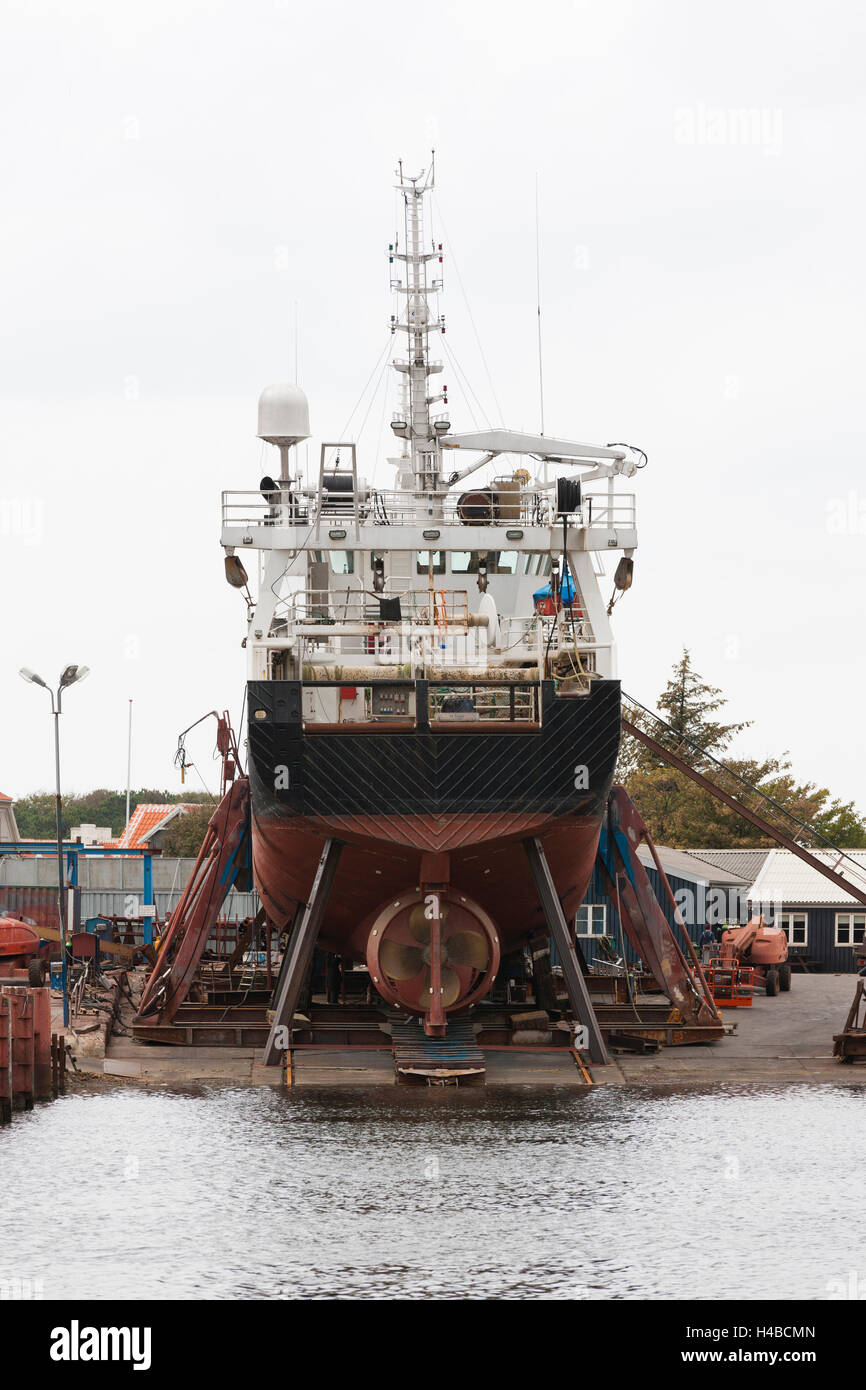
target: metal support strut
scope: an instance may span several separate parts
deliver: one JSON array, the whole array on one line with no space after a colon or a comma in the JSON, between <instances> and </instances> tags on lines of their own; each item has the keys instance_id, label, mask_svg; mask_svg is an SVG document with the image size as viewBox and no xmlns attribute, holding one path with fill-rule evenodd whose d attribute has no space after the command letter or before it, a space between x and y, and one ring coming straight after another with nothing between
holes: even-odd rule
<instances>
[{"instance_id":1,"label":"metal support strut","mask_svg":"<svg viewBox=\"0 0 866 1390\"><path fill-rule=\"evenodd\" d=\"M186 998L209 937L215 926L221 906L244 865L249 845L249 786L247 778L242 777L229 785L211 818L197 859L189 879L171 916L155 965L141 997L137 1022L151 1020L157 1014L161 1024L169 1024Z\"/></svg>"},{"instance_id":2,"label":"metal support strut","mask_svg":"<svg viewBox=\"0 0 866 1390\"><path fill-rule=\"evenodd\" d=\"M602 1065L609 1060L590 996L579 965L550 869L540 839L528 838L523 842L550 934L556 947L562 966L572 1012L576 1020L587 1028L591 1061Z\"/></svg>"},{"instance_id":3,"label":"metal support strut","mask_svg":"<svg viewBox=\"0 0 866 1390\"><path fill-rule=\"evenodd\" d=\"M644 822L624 788L614 785L608 800L607 815L601 831L597 860L607 894L636 953L689 1027L709 1029L707 1041L723 1036L721 1020L655 847ZM686 957L660 905L648 874L638 855L638 847L645 842L651 854L675 921L680 930L690 959Z\"/></svg>"},{"instance_id":4,"label":"metal support strut","mask_svg":"<svg viewBox=\"0 0 866 1390\"><path fill-rule=\"evenodd\" d=\"M286 1030L290 1032L298 1000L325 912L343 845L339 840L327 839L316 873L309 899L293 928L275 992L273 1019L264 1054L264 1064L276 1065L280 1062L283 1049L278 1045L281 1033Z\"/></svg>"}]
</instances>

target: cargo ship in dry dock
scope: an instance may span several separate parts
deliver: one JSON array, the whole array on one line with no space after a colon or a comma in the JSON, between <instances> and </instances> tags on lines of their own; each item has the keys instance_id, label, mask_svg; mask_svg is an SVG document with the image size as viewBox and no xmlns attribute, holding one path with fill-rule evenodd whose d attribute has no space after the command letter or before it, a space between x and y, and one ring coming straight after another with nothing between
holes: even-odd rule
<instances>
[{"instance_id":1,"label":"cargo ship in dry dock","mask_svg":"<svg viewBox=\"0 0 866 1390\"><path fill-rule=\"evenodd\" d=\"M566 917L573 918L589 883L620 741L620 693L610 619L611 599L629 587L637 541L634 496L614 491L617 478L630 479L646 460L640 450L621 444L596 445L498 428L455 433L434 345L446 331L438 300L442 288L443 246L425 231L433 172L407 177L398 170L404 227L389 248L398 404L392 420L395 454L369 473L391 471L385 487L372 484L354 441L322 441L311 477L300 466L298 445L310 438L308 399L293 383L270 386L259 400L258 436L273 448L274 468L255 491L224 493L222 536L228 581L244 589L251 552L258 552L258 599L247 596L247 709L253 869L260 899L271 923L287 928L326 875L318 945L367 966L381 997L421 1018L428 1035L443 1035L448 1015L485 997L504 959L545 926L523 843L540 843ZM618 553L618 564L605 583L601 558Z\"/></svg>"}]
</instances>

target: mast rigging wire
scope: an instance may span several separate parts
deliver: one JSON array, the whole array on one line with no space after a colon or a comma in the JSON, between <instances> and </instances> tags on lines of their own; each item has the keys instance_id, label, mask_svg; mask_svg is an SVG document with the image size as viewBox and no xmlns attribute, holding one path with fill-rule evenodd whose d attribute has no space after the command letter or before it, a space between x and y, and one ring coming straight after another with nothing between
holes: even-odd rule
<instances>
[{"instance_id":1,"label":"mast rigging wire","mask_svg":"<svg viewBox=\"0 0 866 1390\"><path fill-rule=\"evenodd\" d=\"M492 426L479 400L469 382L449 344L443 338L442 347L457 376L458 388L462 391L464 402L476 431L479 427L478 419L472 407L470 396L474 399L488 428Z\"/></svg>"},{"instance_id":2,"label":"mast rigging wire","mask_svg":"<svg viewBox=\"0 0 866 1390\"><path fill-rule=\"evenodd\" d=\"M390 331L384 347L380 352L359 396L341 432L340 439L347 435L349 427L374 377L381 367L383 359L387 354L391 339Z\"/></svg>"},{"instance_id":3,"label":"mast rigging wire","mask_svg":"<svg viewBox=\"0 0 866 1390\"><path fill-rule=\"evenodd\" d=\"M448 255L453 266L476 342L482 361L501 426L505 426L504 415L495 388L485 352L453 249L453 241L447 229L438 198L433 194L433 200L437 217L442 226L444 237L448 247ZM485 420L490 424L485 412Z\"/></svg>"}]
</instances>

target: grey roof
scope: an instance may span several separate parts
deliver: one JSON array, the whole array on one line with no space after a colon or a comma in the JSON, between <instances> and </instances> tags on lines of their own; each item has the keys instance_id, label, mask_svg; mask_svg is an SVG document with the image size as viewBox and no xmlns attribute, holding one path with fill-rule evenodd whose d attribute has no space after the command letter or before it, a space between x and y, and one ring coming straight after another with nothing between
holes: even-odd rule
<instances>
[{"instance_id":1,"label":"grey roof","mask_svg":"<svg viewBox=\"0 0 866 1390\"><path fill-rule=\"evenodd\" d=\"M778 849L770 851L753 886L752 895L756 900L783 903L787 906L818 905L856 905L859 901L790 851ZM812 854L826 865L834 869L848 882L861 889L866 888L866 850L847 850L843 860L837 851L811 850Z\"/></svg>"},{"instance_id":2,"label":"grey roof","mask_svg":"<svg viewBox=\"0 0 866 1390\"><path fill-rule=\"evenodd\" d=\"M684 852L705 864L709 864L719 871L723 871L750 885L755 881L771 851L766 848L737 848L711 849L695 848Z\"/></svg>"},{"instance_id":3,"label":"grey roof","mask_svg":"<svg viewBox=\"0 0 866 1390\"><path fill-rule=\"evenodd\" d=\"M703 861L697 857L698 853L656 845L656 849L665 872L690 881L697 881L713 884L741 885L752 882L752 878L747 879L737 874L726 867L719 867L710 862ZM650 866L653 862L648 849L642 844L638 850L638 857L645 866Z\"/></svg>"}]
</instances>

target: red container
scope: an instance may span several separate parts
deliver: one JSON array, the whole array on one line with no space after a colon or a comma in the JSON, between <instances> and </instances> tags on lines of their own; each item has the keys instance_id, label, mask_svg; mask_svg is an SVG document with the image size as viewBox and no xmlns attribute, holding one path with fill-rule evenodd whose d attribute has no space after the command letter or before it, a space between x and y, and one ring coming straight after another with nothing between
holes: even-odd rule
<instances>
[{"instance_id":1,"label":"red container","mask_svg":"<svg viewBox=\"0 0 866 1390\"><path fill-rule=\"evenodd\" d=\"M35 1080L34 1010L31 990L26 987L7 987L2 991L9 1001L11 1024L11 1089L13 1106L32 1107L36 1087Z\"/></svg>"},{"instance_id":2,"label":"red container","mask_svg":"<svg viewBox=\"0 0 866 1390\"><path fill-rule=\"evenodd\" d=\"M30 994L33 1003L34 1023L35 1078L36 1094L39 1099L51 1098L52 1092L51 1042L51 1011L49 988L31 988Z\"/></svg>"}]
</instances>

